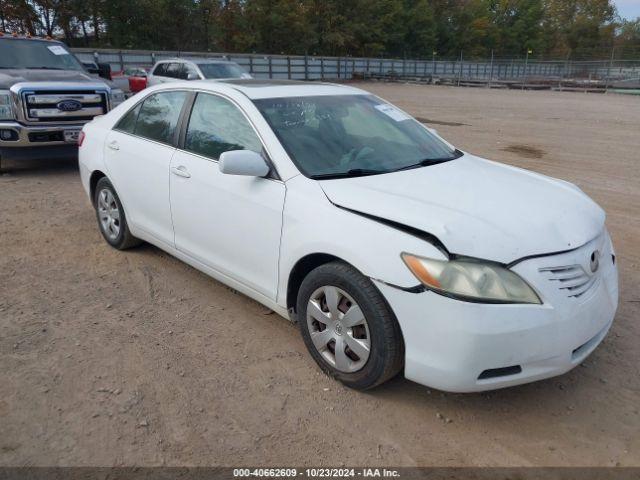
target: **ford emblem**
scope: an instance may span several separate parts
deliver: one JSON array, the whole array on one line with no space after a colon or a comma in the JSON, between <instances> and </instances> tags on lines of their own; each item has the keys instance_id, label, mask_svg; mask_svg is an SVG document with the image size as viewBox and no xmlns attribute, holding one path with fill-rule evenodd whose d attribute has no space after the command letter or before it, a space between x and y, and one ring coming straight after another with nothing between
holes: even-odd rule
<instances>
[{"instance_id":1,"label":"ford emblem","mask_svg":"<svg viewBox=\"0 0 640 480\"><path fill-rule=\"evenodd\" d=\"M77 111L82 109L82 103L76 100L68 99L69 100L64 100L60 102L56 105L59 110L66 112L72 112Z\"/></svg>"}]
</instances>

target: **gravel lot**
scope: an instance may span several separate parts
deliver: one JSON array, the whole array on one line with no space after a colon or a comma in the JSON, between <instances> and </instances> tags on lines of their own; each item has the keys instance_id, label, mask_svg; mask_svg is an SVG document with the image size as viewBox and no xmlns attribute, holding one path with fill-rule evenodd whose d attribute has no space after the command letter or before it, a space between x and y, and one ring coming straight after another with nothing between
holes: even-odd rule
<instances>
[{"instance_id":1,"label":"gravel lot","mask_svg":"<svg viewBox=\"0 0 640 480\"><path fill-rule=\"evenodd\" d=\"M620 266L621 296L617 317L608 337L584 365L559 378L485 394L444 394L398 378L369 393L350 391L321 374L307 353L296 327L257 304L149 245L125 253L112 250L100 237L91 207L80 185L76 164L39 162L7 163L9 170L0 180L0 465L325 465L503 465L640 465L640 154L640 97L568 93L505 91L370 83L362 86L427 121L454 144L472 153L572 181L605 207Z\"/></svg>"}]
</instances>

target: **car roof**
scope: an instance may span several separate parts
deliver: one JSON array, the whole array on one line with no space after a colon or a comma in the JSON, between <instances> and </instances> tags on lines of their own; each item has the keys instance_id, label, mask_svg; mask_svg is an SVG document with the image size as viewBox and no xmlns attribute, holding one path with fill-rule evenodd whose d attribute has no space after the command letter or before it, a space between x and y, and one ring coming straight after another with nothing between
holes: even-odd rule
<instances>
[{"instance_id":1,"label":"car roof","mask_svg":"<svg viewBox=\"0 0 640 480\"><path fill-rule=\"evenodd\" d=\"M351 86L313 81L314 82L286 80L260 79L208 79L188 81L182 80L162 84L149 87L148 91L157 91L181 89L187 90L208 91L215 93L229 94L236 92L244 97L252 100L272 98L279 98L313 96L363 95L371 95L371 93Z\"/></svg>"},{"instance_id":2,"label":"car roof","mask_svg":"<svg viewBox=\"0 0 640 480\"><path fill-rule=\"evenodd\" d=\"M257 79L228 79L219 81L217 83L228 85L251 99L280 98L289 97L334 95L367 95L370 93L363 90L349 86L322 82L309 82L289 80Z\"/></svg>"},{"instance_id":3,"label":"car roof","mask_svg":"<svg viewBox=\"0 0 640 480\"><path fill-rule=\"evenodd\" d=\"M189 61L199 64L232 64L236 65L237 63L232 61L221 59L189 59Z\"/></svg>"},{"instance_id":4,"label":"car roof","mask_svg":"<svg viewBox=\"0 0 640 480\"><path fill-rule=\"evenodd\" d=\"M187 58L173 58L171 59L164 59L157 62L158 63L172 63L189 62L199 64L237 64L234 62L222 59L209 59Z\"/></svg>"}]
</instances>

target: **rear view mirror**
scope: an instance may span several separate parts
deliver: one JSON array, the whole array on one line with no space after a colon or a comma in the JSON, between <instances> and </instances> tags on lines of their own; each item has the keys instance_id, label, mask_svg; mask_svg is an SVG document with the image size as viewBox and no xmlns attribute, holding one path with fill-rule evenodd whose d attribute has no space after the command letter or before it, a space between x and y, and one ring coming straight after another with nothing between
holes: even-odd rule
<instances>
[{"instance_id":1,"label":"rear view mirror","mask_svg":"<svg viewBox=\"0 0 640 480\"><path fill-rule=\"evenodd\" d=\"M249 150L235 150L222 153L219 158L219 169L223 174L250 176L260 177L264 177L269 174L270 169L267 163L260 153Z\"/></svg>"},{"instance_id":2,"label":"rear view mirror","mask_svg":"<svg viewBox=\"0 0 640 480\"><path fill-rule=\"evenodd\" d=\"M187 80L198 80L199 78L199 77L196 73L192 72L191 72L187 74Z\"/></svg>"}]
</instances>

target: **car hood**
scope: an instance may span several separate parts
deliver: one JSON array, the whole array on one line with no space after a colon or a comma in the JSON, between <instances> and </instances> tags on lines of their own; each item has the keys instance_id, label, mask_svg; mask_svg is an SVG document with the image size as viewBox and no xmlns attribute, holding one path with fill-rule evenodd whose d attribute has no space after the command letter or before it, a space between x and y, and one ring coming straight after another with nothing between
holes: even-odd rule
<instances>
[{"instance_id":1,"label":"car hood","mask_svg":"<svg viewBox=\"0 0 640 480\"><path fill-rule=\"evenodd\" d=\"M559 252L579 247L595 237L604 228L605 212L579 189L570 183L465 154L459 159L431 166L387 174L352 178L320 181L320 185L331 202L338 206L418 229L438 238L451 253L496 261L507 264L524 257Z\"/></svg>"},{"instance_id":2,"label":"car hood","mask_svg":"<svg viewBox=\"0 0 640 480\"><path fill-rule=\"evenodd\" d=\"M85 83L102 83L112 87L112 83L83 71L75 70L43 70L21 69L6 69L0 70L0 89L7 89L16 83L29 82L62 82Z\"/></svg>"}]
</instances>

